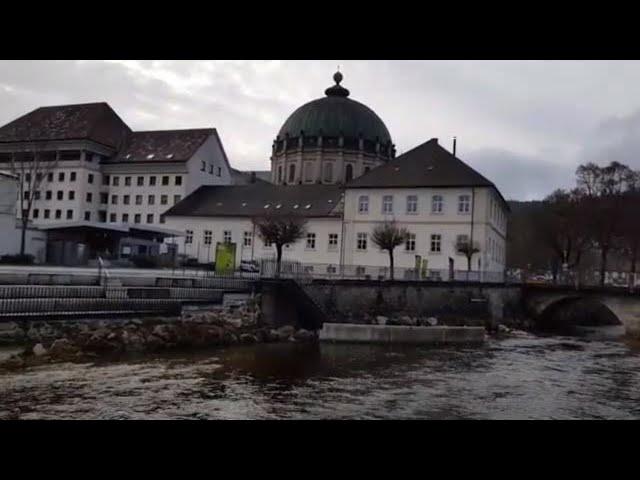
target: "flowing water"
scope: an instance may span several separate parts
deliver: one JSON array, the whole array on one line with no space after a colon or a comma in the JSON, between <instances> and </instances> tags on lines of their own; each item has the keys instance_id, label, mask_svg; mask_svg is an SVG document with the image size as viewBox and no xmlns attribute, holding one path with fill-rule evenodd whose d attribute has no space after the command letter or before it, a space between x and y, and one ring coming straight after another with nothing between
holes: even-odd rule
<instances>
[{"instance_id":1,"label":"flowing water","mask_svg":"<svg viewBox=\"0 0 640 480\"><path fill-rule=\"evenodd\" d=\"M0 418L29 419L634 419L640 418L640 345L623 339L621 326L588 329L575 336L545 336L524 335L514 338L489 340L484 346L463 348L395 347L368 345L319 345L279 344L232 347L204 352L120 358L89 364L58 364L32 368L23 372L0 375Z\"/></svg>"}]
</instances>

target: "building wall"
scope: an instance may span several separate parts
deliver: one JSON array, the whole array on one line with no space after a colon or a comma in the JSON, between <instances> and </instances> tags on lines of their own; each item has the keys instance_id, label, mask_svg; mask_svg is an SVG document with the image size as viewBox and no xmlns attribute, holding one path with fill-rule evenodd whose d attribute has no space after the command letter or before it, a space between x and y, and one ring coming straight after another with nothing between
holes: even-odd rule
<instances>
[{"instance_id":1,"label":"building wall","mask_svg":"<svg viewBox=\"0 0 640 480\"><path fill-rule=\"evenodd\" d=\"M187 169L188 173L185 186L185 194L187 195L203 185L230 185L232 182L230 169L221 145L215 135L211 135L202 145L187 163Z\"/></svg>"}]
</instances>

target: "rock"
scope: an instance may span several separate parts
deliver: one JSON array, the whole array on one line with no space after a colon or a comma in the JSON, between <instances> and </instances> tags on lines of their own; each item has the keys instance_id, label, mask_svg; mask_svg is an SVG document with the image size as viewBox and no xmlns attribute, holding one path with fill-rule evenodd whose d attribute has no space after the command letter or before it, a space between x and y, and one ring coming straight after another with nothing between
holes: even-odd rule
<instances>
[{"instance_id":1,"label":"rock","mask_svg":"<svg viewBox=\"0 0 640 480\"><path fill-rule=\"evenodd\" d=\"M78 352L78 348L74 345L66 338L62 338L54 341L50 348L49 353L53 356L62 356L73 355Z\"/></svg>"},{"instance_id":2,"label":"rock","mask_svg":"<svg viewBox=\"0 0 640 480\"><path fill-rule=\"evenodd\" d=\"M376 323L379 325L386 325L389 320L388 317L384 316L376 316Z\"/></svg>"},{"instance_id":3,"label":"rock","mask_svg":"<svg viewBox=\"0 0 640 480\"><path fill-rule=\"evenodd\" d=\"M243 324L242 319L240 318L226 318L225 320L227 324L231 325L236 328L241 328Z\"/></svg>"},{"instance_id":4,"label":"rock","mask_svg":"<svg viewBox=\"0 0 640 480\"><path fill-rule=\"evenodd\" d=\"M258 339L254 335L246 333L240 335L240 342L244 344L248 344L257 343Z\"/></svg>"},{"instance_id":5,"label":"rock","mask_svg":"<svg viewBox=\"0 0 640 480\"><path fill-rule=\"evenodd\" d=\"M291 325L286 325L277 329L276 332L277 336L281 339L286 339L295 333L295 328Z\"/></svg>"},{"instance_id":6,"label":"rock","mask_svg":"<svg viewBox=\"0 0 640 480\"><path fill-rule=\"evenodd\" d=\"M511 330L506 326L502 324L499 324L497 328L497 332L501 334L507 334L511 332Z\"/></svg>"},{"instance_id":7,"label":"rock","mask_svg":"<svg viewBox=\"0 0 640 480\"><path fill-rule=\"evenodd\" d=\"M435 317L430 317L426 319L426 324L430 326L434 326L438 325L438 319Z\"/></svg>"},{"instance_id":8,"label":"rock","mask_svg":"<svg viewBox=\"0 0 640 480\"><path fill-rule=\"evenodd\" d=\"M417 323L415 319L409 316L406 316L406 315L399 318L400 325L409 326L415 326Z\"/></svg>"},{"instance_id":9,"label":"rock","mask_svg":"<svg viewBox=\"0 0 640 480\"><path fill-rule=\"evenodd\" d=\"M21 357L18 355L13 354L15 355L12 355L7 359L3 361L0 365L8 369L12 369L23 368L25 365L25 360Z\"/></svg>"},{"instance_id":10,"label":"rock","mask_svg":"<svg viewBox=\"0 0 640 480\"><path fill-rule=\"evenodd\" d=\"M296 340L301 341L310 341L315 339L315 333L311 331L305 329L301 329L297 331L296 331L294 335L293 336Z\"/></svg>"},{"instance_id":11,"label":"rock","mask_svg":"<svg viewBox=\"0 0 640 480\"><path fill-rule=\"evenodd\" d=\"M37 343L32 349L33 353L36 357L40 357L45 355L48 353L46 349L41 343Z\"/></svg>"}]
</instances>

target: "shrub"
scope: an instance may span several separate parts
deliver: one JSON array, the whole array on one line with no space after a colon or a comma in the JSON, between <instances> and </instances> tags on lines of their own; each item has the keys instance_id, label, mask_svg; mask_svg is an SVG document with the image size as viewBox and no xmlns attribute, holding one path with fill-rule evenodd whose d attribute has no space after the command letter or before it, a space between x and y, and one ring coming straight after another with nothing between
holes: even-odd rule
<instances>
[{"instance_id":1,"label":"shrub","mask_svg":"<svg viewBox=\"0 0 640 480\"><path fill-rule=\"evenodd\" d=\"M14 255L5 255L0 257L0 264L5 264L26 265L32 265L34 262L34 256L30 254L25 254L23 255L18 254Z\"/></svg>"}]
</instances>

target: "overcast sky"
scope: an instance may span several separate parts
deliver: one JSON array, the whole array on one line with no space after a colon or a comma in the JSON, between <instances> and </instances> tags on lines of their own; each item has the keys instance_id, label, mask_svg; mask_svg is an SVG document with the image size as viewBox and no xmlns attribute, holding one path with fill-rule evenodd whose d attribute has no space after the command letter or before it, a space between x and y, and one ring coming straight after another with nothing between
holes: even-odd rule
<instances>
[{"instance_id":1,"label":"overcast sky","mask_svg":"<svg viewBox=\"0 0 640 480\"><path fill-rule=\"evenodd\" d=\"M144 130L216 127L232 164L235 168L268 170L272 141L288 115L305 102L322 96L339 64L344 75L343 85L351 91L351 97L371 107L386 123L399 154L435 136L450 150L453 136L458 136L458 156L496 183L506 199L539 199L557 187L572 186L575 167L586 160L604 164L615 159L640 170L640 61L348 61L0 61L0 125L40 106L107 101L133 130Z\"/></svg>"}]
</instances>

